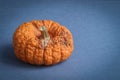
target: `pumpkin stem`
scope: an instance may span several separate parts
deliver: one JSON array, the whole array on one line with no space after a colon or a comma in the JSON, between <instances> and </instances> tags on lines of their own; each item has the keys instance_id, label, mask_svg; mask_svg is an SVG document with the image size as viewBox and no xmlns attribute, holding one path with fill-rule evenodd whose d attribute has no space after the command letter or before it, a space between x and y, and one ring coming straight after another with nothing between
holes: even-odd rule
<instances>
[{"instance_id":1,"label":"pumpkin stem","mask_svg":"<svg viewBox=\"0 0 120 80\"><path fill-rule=\"evenodd\" d=\"M41 30L42 34L44 40L42 41L42 45L44 49L47 45L50 39L50 36L45 26L41 26L43 27L40 27L40 32Z\"/></svg>"}]
</instances>

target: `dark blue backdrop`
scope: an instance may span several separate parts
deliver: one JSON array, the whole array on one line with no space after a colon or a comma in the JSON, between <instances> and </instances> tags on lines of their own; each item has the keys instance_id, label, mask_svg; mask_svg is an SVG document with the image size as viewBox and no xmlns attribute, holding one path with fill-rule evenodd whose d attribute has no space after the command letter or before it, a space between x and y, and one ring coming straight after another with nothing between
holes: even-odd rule
<instances>
[{"instance_id":1,"label":"dark blue backdrop","mask_svg":"<svg viewBox=\"0 0 120 80\"><path fill-rule=\"evenodd\" d=\"M54 80L120 80L120 2L119 0L113 1L115 0L86 0L82 1L76 0L47 0L49 1L43 0L28 0L30 1L24 0L0 0L0 80ZM75 47L72 56L66 61L60 64L48 67L42 66L34 66L27 64L24 63L16 59L12 46L12 37L15 30L21 23L29 21L34 19L50 19L58 22L66 26L72 32L74 40L74 45Z\"/></svg>"}]
</instances>

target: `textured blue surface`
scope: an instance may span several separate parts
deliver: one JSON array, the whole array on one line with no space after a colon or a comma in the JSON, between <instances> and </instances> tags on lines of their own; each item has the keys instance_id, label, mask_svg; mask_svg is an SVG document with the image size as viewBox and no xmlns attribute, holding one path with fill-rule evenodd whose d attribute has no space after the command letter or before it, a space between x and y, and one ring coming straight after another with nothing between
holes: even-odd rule
<instances>
[{"instance_id":1,"label":"textured blue surface","mask_svg":"<svg viewBox=\"0 0 120 80\"><path fill-rule=\"evenodd\" d=\"M25 79L32 80L85 80L120 80L120 1L118 0L114 1L110 0L98 0L100 1L94 0L86 0L82 1L76 0L61 0L57 1L49 0L48 1L44 0L33 1L31 0L27 1L19 0L20 1L14 0L0 0L0 80L27 80ZM57 65L52 66L48 67L42 66L34 66L27 64L24 63L16 59L16 58L13 51L12 44L12 36L15 30L21 23L29 21L35 19L50 19L58 22L67 27L73 34L75 48L71 57L66 61Z\"/></svg>"}]
</instances>

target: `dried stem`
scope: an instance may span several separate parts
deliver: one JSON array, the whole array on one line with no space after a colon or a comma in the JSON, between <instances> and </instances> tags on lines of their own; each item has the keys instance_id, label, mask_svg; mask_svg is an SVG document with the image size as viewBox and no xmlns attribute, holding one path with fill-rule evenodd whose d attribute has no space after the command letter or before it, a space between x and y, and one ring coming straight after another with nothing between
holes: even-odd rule
<instances>
[{"instance_id":1,"label":"dried stem","mask_svg":"<svg viewBox=\"0 0 120 80\"><path fill-rule=\"evenodd\" d=\"M41 30L42 34L44 40L42 41L42 45L44 49L47 45L50 39L50 36L45 26L41 26L43 27L40 27L40 32Z\"/></svg>"}]
</instances>

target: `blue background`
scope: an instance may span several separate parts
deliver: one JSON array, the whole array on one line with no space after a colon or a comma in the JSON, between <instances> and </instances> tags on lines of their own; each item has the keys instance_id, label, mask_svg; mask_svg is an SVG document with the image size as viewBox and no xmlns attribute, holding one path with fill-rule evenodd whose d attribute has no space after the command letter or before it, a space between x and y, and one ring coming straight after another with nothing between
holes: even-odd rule
<instances>
[{"instance_id":1,"label":"blue background","mask_svg":"<svg viewBox=\"0 0 120 80\"><path fill-rule=\"evenodd\" d=\"M0 80L27 80L25 79L32 80L85 80L120 80L120 2L119 0L113 1L115 0L83 0L85 1L79 0L47 0L32 0L34 1L30 0L29 1L25 0L18 0L20 1L14 0L0 0ZM23 63L15 57L14 52L12 46L12 40L13 34L16 28L21 24L28 21L32 20L35 19L50 19L58 22L66 26L72 32L74 40L74 45L75 47L73 53L70 58L66 61L57 65L47 67L43 66L35 66Z\"/></svg>"}]
</instances>

